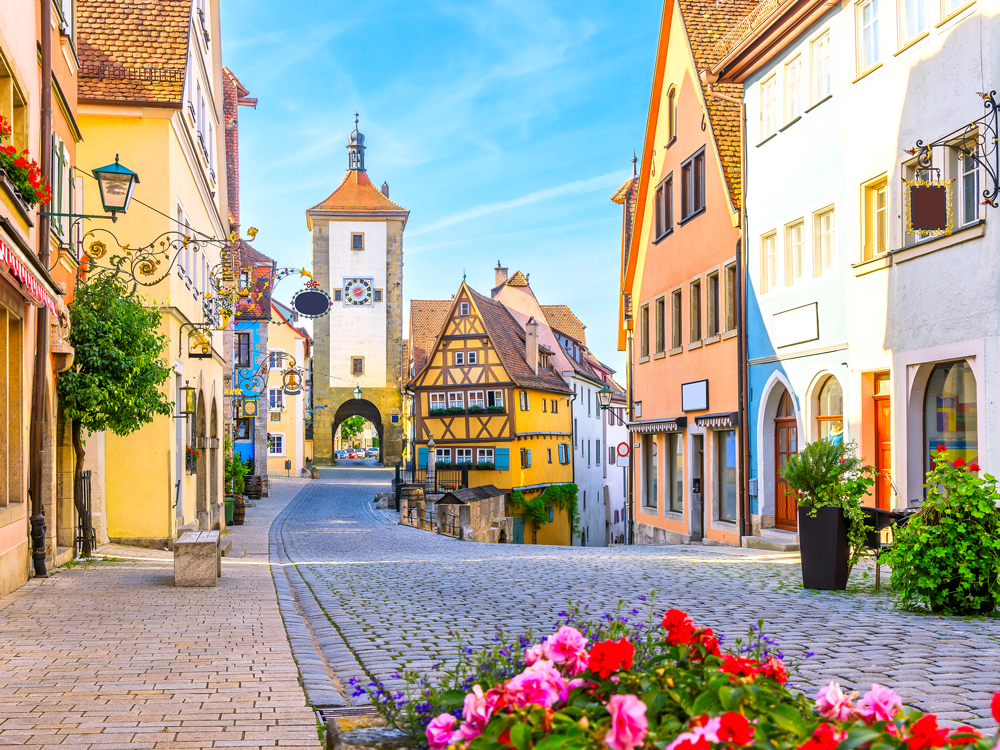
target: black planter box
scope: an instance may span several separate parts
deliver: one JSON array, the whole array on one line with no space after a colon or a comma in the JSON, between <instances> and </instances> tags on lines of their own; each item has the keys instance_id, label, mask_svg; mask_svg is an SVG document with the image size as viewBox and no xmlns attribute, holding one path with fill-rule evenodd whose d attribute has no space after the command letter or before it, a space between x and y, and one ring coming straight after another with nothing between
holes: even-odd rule
<instances>
[{"instance_id":1,"label":"black planter box","mask_svg":"<svg viewBox=\"0 0 1000 750\"><path fill-rule=\"evenodd\" d=\"M798 528L803 584L805 589L826 590L845 590L849 575L849 549L847 539L848 522L841 508L828 506L814 509L801 505L798 510Z\"/></svg>"}]
</instances>

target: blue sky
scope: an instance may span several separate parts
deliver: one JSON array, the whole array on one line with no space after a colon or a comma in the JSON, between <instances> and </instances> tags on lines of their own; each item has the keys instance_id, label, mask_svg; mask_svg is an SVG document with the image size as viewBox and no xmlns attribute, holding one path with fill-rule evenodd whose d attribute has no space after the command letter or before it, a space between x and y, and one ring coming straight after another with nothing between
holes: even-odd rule
<instances>
[{"instance_id":1,"label":"blue sky","mask_svg":"<svg viewBox=\"0 0 1000 750\"><path fill-rule=\"evenodd\" d=\"M240 109L242 221L262 230L254 246L288 266L310 265L312 248L303 213L339 185L347 165L346 142L357 110L366 140L366 167L376 186L388 180L391 198L411 211L404 237L404 290L407 310L411 298L448 298L456 291L465 272L472 287L488 295L496 262L531 275L532 288L543 304L569 304L586 325L588 344L598 357L620 371L625 360L615 344L621 212L609 197L630 174L632 150L641 151L661 6L659 1L621 2L348 2L249 0L222 0L223 59L260 103L257 110ZM286 299L293 290L291 279L277 296Z\"/></svg>"}]
</instances>

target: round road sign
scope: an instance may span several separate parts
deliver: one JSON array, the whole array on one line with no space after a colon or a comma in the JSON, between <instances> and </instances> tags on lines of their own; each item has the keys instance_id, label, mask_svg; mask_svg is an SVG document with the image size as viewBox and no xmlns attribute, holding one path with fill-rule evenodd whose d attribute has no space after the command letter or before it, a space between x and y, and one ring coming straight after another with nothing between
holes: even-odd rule
<instances>
[{"instance_id":1,"label":"round road sign","mask_svg":"<svg viewBox=\"0 0 1000 750\"><path fill-rule=\"evenodd\" d=\"M627 457L629 454L629 446L627 442L622 442L618 444L616 451L619 457Z\"/></svg>"}]
</instances>

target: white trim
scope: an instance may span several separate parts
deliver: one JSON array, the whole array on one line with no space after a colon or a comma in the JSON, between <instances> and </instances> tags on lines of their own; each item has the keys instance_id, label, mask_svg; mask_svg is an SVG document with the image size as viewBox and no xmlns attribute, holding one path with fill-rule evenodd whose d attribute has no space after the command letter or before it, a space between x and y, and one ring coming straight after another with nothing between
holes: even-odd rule
<instances>
[{"instance_id":1,"label":"white trim","mask_svg":"<svg viewBox=\"0 0 1000 750\"><path fill-rule=\"evenodd\" d=\"M774 473L764 469L769 464L773 465L773 418L771 414L775 407L770 403L777 383L783 385L792 397L797 421L797 434L802 436L802 414L797 402L797 394L790 382L780 370L774 369L766 382L759 401L756 430L757 458L756 472L758 492L758 515L775 515L775 496ZM770 431L766 428L769 421L771 425ZM769 437L769 442L765 442L765 436Z\"/></svg>"},{"instance_id":2,"label":"white trim","mask_svg":"<svg viewBox=\"0 0 1000 750\"><path fill-rule=\"evenodd\" d=\"M276 457L285 457L286 455L285 449L286 447L285 433L277 433L267 432L267 445L268 449L267 454L267 458ZM281 452L272 452L270 440L272 437L281 439Z\"/></svg>"}]
</instances>

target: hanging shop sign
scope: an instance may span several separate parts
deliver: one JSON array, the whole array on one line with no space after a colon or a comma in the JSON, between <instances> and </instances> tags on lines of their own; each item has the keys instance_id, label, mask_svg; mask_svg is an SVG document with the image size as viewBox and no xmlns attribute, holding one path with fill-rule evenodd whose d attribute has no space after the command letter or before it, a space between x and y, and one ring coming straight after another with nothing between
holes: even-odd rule
<instances>
[{"instance_id":1,"label":"hanging shop sign","mask_svg":"<svg viewBox=\"0 0 1000 750\"><path fill-rule=\"evenodd\" d=\"M319 288L319 283L314 281L306 282L306 288L298 292L291 300L292 308L300 315L307 318L317 318L327 314L330 308L331 302L330 295L325 291Z\"/></svg>"}]
</instances>

